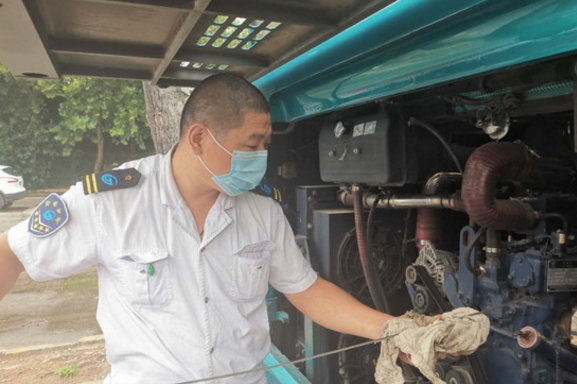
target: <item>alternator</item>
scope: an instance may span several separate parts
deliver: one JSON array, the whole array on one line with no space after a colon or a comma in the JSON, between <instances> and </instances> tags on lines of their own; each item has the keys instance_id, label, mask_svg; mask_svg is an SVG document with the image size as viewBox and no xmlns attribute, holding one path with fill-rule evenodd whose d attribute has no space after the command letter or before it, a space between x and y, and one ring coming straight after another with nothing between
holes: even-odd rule
<instances>
[{"instance_id":1,"label":"alternator","mask_svg":"<svg viewBox=\"0 0 577 384\"><path fill-rule=\"evenodd\" d=\"M425 267L438 288L445 294L444 283L444 277L445 273L453 273L456 269L456 256L449 252L436 249L431 242L425 242L424 247L419 252L419 256L414 264Z\"/></svg>"}]
</instances>

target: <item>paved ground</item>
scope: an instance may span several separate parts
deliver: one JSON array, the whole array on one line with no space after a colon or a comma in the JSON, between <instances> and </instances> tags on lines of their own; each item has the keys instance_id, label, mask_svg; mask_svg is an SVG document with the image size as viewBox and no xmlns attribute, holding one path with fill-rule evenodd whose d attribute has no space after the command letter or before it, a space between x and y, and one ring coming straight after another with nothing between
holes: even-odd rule
<instances>
[{"instance_id":1,"label":"paved ground","mask_svg":"<svg viewBox=\"0 0 577 384\"><path fill-rule=\"evenodd\" d=\"M84 337L102 334L95 317L98 295L96 269L91 267L68 278L46 282L34 282L25 272L20 276L14 289L0 303L0 351L47 344L73 343ZM47 350L20 354L0 356L0 383L22 384L27 383L76 383L100 379L108 372L109 368L104 359L104 345L101 341L92 345L72 346L56 351ZM21 221L28 218L30 213L48 193L34 195L15 202L13 206L0 212L0 234ZM53 371L66 366L78 366L78 373L72 378L59 378Z\"/></svg>"},{"instance_id":2,"label":"paved ground","mask_svg":"<svg viewBox=\"0 0 577 384\"><path fill-rule=\"evenodd\" d=\"M96 273L94 268L81 272L67 279L56 280L48 282L33 282L26 273L21 274L15 287L0 303L0 350L33 345L72 342L82 337L101 333L95 318L95 314L98 294ZM45 194L25 198L15 202L13 206L0 212L0 232L4 232L17 223L27 218L30 213L45 196Z\"/></svg>"},{"instance_id":3,"label":"paved ground","mask_svg":"<svg viewBox=\"0 0 577 384\"><path fill-rule=\"evenodd\" d=\"M95 340L52 348L48 350L23 352L0 356L0 384L100 384L109 371L109 366L105 360L104 342L100 340ZM67 372L74 375L71 377L61 377Z\"/></svg>"},{"instance_id":4,"label":"paved ground","mask_svg":"<svg viewBox=\"0 0 577 384\"><path fill-rule=\"evenodd\" d=\"M0 350L24 347L33 345L75 342L82 337L100 334L101 332L95 318L98 294L96 273L94 269L89 269L68 278L41 283L33 281L23 272L12 292L0 302Z\"/></svg>"}]
</instances>

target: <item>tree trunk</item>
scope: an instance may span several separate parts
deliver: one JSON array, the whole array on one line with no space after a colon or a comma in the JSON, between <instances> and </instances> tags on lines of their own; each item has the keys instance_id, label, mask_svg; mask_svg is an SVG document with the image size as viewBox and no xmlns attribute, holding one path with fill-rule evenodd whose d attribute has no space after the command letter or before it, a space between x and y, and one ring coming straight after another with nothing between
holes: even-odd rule
<instances>
[{"instance_id":1,"label":"tree trunk","mask_svg":"<svg viewBox=\"0 0 577 384\"><path fill-rule=\"evenodd\" d=\"M101 128L98 124L96 128L97 132L97 155L95 164L94 169L94 173L97 173L102 171L103 162L104 154L104 140L102 130Z\"/></svg>"},{"instance_id":2,"label":"tree trunk","mask_svg":"<svg viewBox=\"0 0 577 384\"><path fill-rule=\"evenodd\" d=\"M145 99L147 119L151 130L151 134L155 147L156 153L167 153L174 144L179 140L180 132L180 118L184 104L190 94L190 89L186 88L174 88L162 89L147 82L143 82L144 95Z\"/></svg>"}]
</instances>

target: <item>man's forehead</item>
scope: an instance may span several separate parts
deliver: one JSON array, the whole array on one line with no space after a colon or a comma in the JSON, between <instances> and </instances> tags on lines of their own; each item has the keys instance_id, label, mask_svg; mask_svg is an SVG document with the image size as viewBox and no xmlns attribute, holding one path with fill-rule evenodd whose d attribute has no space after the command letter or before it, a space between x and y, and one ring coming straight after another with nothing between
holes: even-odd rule
<instances>
[{"instance_id":1,"label":"man's forehead","mask_svg":"<svg viewBox=\"0 0 577 384\"><path fill-rule=\"evenodd\" d=\"M230 136L234 137L235 140L246 141L257 141L264 140L269 141L272 134L272 126L269 114L261 113L249 113L245 113L245 117L242 125L238 128L229 130L228 132Z\"/></svg>"},{"instance_id":2,"label":"man's forehead","mask_svg":"<svg viewBox=\"0 0 577 384\"><path fill-rule=\"evenodd\" d=\"M245 124L242 124L245 128L243 136L251 140L258 140L269 139L272 133L272 128L269 115L262 114L259 116L255 116L251 119L245 119Z\"/></svg>"}]
</instances>

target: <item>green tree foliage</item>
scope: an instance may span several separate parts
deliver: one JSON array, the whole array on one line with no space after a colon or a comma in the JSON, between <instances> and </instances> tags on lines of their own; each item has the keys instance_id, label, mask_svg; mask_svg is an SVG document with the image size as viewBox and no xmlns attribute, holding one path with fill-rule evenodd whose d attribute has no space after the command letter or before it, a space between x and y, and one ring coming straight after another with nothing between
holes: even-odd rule
<instances>
[{"instance_id":1,"label":"green tree foliage","mask_svg":"<svg viewBox=\"0 0 577 384\"><path fill-rule=\"evenodd\" d=\"M46 98L36 87L36 83L25 80L15 80L6 68L0 65L0 164L13 166L16 172L24 176L26 185L33 188L44 185L50 178L53 160L62 154L62 145L54 139L50 129L59 119L58 106Z\"/></svg>"},{"instance_id":2,"label":"green tree foliage","mask_svg":"<svg viewBox=\"0 0 577 384\"><path fill-rule=\"evenodd\" d=\"M64 154L69 156L76 144L87 138L94 142L98 148L95 171L101 170L104 151L104 138L110 136L114 143L127 145L130 140L134 140L141 150L145 148L145 141L150 140L150 131L147 125L142 87L141 82L118 80L109 80L89 78L72 78L68 77L58 82L38 82L37 87L46 97L58 101L60 121L50 129L55 139L64 145Z\"/></svg>"},{"instance_id":3,"label":"green tree foliage","mask_svg":"<svg viewBox=\"0 0 577 384\"><path fill-rule=\"evenodd\" d=\"M14 79L8 69L0 65L0 165L9 165L15 167L16 171L24 176L27 188L56 186L53 181L76 180L79 176L73 168L62 170L63 156L77 163L80 156L85 161L87 140L96 143L99 150L96 163L97 168L102 167L104 155L104 140L114 145L127 146L127 158L134 154L135 146L144 151L145 146L151 146L150 132L146 121L144 97L141 82L82 78L65 78L60 81L34 81ZM118 149L114 160L118 162Z\"/></svg>"}]
</instances>

